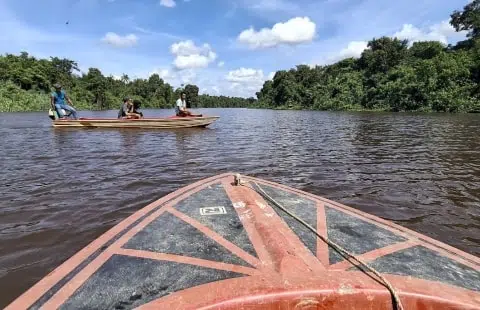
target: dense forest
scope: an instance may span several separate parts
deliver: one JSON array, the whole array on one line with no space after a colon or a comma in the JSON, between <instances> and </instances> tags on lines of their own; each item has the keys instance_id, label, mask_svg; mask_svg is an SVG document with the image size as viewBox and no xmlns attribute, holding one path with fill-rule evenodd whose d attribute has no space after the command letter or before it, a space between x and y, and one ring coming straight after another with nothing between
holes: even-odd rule
<instances>
[{"instance_id":1,"label":"dense forest","mask_svg":"<svg viewBox=\"0 0 480 310\"><path fill-rule=\"evenodd\" d=\"M8 54L0 57L0 112L48 110L50 106L49 95L52 90L52 85L59 81L67 92L77 109L86 110L118 109L124 96L129 96L142 102L142 108L173 108L175 100L179 97L179 93L183 90L187 95L187 106L192 107L246 107L256 100L235 97L199 95L199 88L195 85L188 84L183 87L175 89L156 74L151 75L148 79L131 79L125 74L119 79L109 76L104 76L98 68L90 68L86 74L79 74L78 64L72 60L53 57L49 59L37 59L26 52L22 52L19 56Z\"/></svg>"},{"instance_id":2,"label":"dense forest","mask_svg":"<svg viewBox=\"0 0 480 310\"><path fill-rule=\"evenodd\" d=\"M383 37L371 40L359 58L349 58L331 65L311 67L302 65L290 70L278 71L275 75L273 81L266 81L261 91L257 93L258 105L270 108L290 108L328 110L364 110L409 111L474 112L480 112L480 0L475 0L464 7L463 11L456 11L451 15L450 24L458 31L468 31L467 40L462 41L453 46L434 41L409 43L408 41L395 38Z\"/></svg>"},{"instance_id":3,"label":"dense forest","mask_svg":"<svg viewBox=\"0 0 480 310\"><path fill-rule=\"evenodd\" d=\"M47 59L37 59L24 52L19 55L8 54L0 57L0 111L21 111L44 110L49 108L48 96L54 83L59 81L67 91L78 109L117 109L123 97L127 95L140 100L143 108L172 108L179 92L183 90L187 93L187 104L191 107L256 107L281 109L355 110L412 111L480 112L480 0L473 0L461 10L452 13L450 23L458 31L468 32L466 40L447 46L435 41L410 43L406 40L387 37L375 38L368 43L368 47L359 58L349 58L330 65L312 67L301 64L295 68L276 72L274 78L265 82L256 99L235 98L222 96L199 95L199 88L194 84L175 89L155 74L146 79L130 79L127 74L118 79L111 76L104 76L98 68L90 68L87 73L80 73L76 61L54 57Z\"/></svg>"}]
</instances>

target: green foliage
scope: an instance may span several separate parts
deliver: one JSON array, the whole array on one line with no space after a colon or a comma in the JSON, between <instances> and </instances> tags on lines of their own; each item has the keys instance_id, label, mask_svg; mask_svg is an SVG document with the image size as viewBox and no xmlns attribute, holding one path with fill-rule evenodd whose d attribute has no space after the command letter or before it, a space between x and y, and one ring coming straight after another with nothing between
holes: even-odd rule
<instances>
[{"instance_id":1,"label":"green foliage","mask_svg":"<svg viewBox=\"0 0 480 310\"><path fill-rule=\"evenodd\" d=\"M254 107L258 106L256 104L257 100L252 97L247 99L238 97L218 96L213 96L206 94L198 96L199 103L201 107L208 108L217 108L221 107L226 108L237 108Z\"/></svg>"},{"instance_id":2,"label":"green foliage","mask_svg":"<svg viewBox=\"0 0 480 310\"><path fill-rule=\"evenodd\" d=\"M360 69L364 69L367 75L373 75L379 73L385 74L390 70L402 62L408 55L407 50L408 42L405 40L392 39L387 37L383 37L378 39L374 39L368 43L367 48L362 54L358 62Z\"/></svg>"},{"instance_id":3,"label":"green foliage","mask_svg":"<svg viewBox=\"0 0 480 310\"><path fill-rule=\"evenodd\" d=\"M468 4L464 7L463 11L456 11L451 15L451 19L450 24L458 31L468 31L467 37L470 38L475 39L480 37L480 0L473 0Z\"/></svg>"},{"instance_id":4,"label":"green foliage","mask_svg":"<svg viewBox=\"0 0 480 310\"><path fill-rule=\"evenodd\" d=\"M37 59L23 52L19 56L8 54L0 57L0 112L49 110L50 104L49 94L52 90L52 85L57 82L61 83L77 109L88 110L119 109L123 97L128 96L141 101L143 108L173 108L175 101L181 91L185 91L187 95L187 103L189 107L242 107L253 106L257 100L251 99L199 95L199 88L195 85L188 85L183 89L174 90L172 86L167 83L157 74L153 74L147 79L131 79L125 73L121 78L117 79L111 76L104 76L98 68L89 68L87 73L79 75L79 71L77 63L71 60L54 57L47 59Z\"/></svg>"},{"instance_id":5,"label":"green foliage","mask_svg":"<svg viewBox=\"0 0 480 310\"><path fill-rule=\"evenodd\" d=\"M455 12L452 16L451 24L459 31L466 30L470 32L468 40L460 42L455 46L446 46L440 42L416 42L410 45L408 41L385 37L371 40L359 59L347 58L334 64L312 68L302 65L288 71L278 71L272 81L266 81L261 91L257 93L258 106L273 108L296 108L326 110L364 110L409 111L468 112L480 112L480 0L474 0L464 8L464 12Z\"/></svg>"},{"instance_id":6,"label":"green foliage","mask_svg":"<svg viewBox=\"0 0 480 310\"><path fill-rule=\"evenodd\" d=\"M29 90L29 91L22 90L19 86L14 83L10 81L1 84L0 91L0 111L6 112L27 111L38 110L36 109L48 110L49 106L49 100L48 95L38 92Z\"/></svg>"}]
</instances>

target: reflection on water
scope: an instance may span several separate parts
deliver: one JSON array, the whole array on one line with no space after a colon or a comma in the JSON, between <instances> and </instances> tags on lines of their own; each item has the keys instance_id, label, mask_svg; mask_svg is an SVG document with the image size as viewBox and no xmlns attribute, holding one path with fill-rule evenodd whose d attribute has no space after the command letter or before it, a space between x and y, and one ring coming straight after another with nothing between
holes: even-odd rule
<instances>
[{"instance_id":1,"label":"reflection on water","mask_svg":"<svg viewBox=\"0 0 480 310\"><path fill-rule=\"evenodd\" d=\"M208 129L150 130L52 128L46 113L0 114L1 165L3 177L0 181L0 267L0 283L4 293L0 295L0 307L5 305L81 248L136 210L170 192L195 181L221 173L234 171L271 180L335 200L384 218L452 245L475 255L480 255L480 115L297 112L238 109L202 110L201 113L221 115L220 119ZM86 113L81 116L116 117L116 111ZM147 115L164 116L172 112L163 110L148 110Z\"/></svg>"}]
</instances>

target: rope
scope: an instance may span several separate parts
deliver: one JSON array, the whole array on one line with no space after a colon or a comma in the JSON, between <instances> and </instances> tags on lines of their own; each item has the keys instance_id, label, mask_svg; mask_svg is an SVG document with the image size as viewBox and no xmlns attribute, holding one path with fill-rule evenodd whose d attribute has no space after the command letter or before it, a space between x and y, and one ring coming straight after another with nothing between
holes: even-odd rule
<instances>
[{"instance_id":1,"label":"rope","mask_svg":"<svg viewBox=\"0 0 480 310\"><path fill-rule=\"evenodd\" d=\"M384 286L388 289L391 294L393 298L394 302L393 309L404 310L403 306L399 297L395 289L388 280L384 278L381 274L353 254L348 251L334 242L323 236L318 233L314 228L297 216L289 211L271 197L255 182L253 182L258 188L261 192L259 192L254 188L250 186L246 186L240 179L238 175L235 178L235 184L238 185L249 187L274 204L283 211L289 215L302 224L315 234L323 241L327 244L335 249L342 254L342 253L357 262L364 267L377 276L381 281ZM366 273L362 268L361 270Z\"/></svg>"}]
</instances>

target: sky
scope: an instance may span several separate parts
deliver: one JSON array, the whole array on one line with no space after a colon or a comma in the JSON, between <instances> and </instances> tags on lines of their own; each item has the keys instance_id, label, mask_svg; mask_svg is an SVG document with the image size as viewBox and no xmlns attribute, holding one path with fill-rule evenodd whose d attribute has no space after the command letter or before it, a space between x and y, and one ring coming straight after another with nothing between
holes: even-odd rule
<instances>
[{"instance_id":1,"label":"sky","mask_svg":"<svg viewBox=\"0 0 480 310\"><path fill-rule=\"evenodd\" d=\"M103 74L118 77L125 73L131 78L147 78L155 72L174 87L189 83L197 85L203 94L254 97L266 80L271 79L277 70L287 70L300 64L315 66L329 64L347 57L359 57L370 39L382 36L391 36L412 41L435 40L445 43L454 43L465 38L465 33L457 33L449 24L450 14L455 10L462 10L469 0L228 0L0 0L0 53L19 53L23 50L36 57L45 58L52 56L63 57L76 61L84 73L91 67L99 68Z\"/></svg>"}]
</instances>

